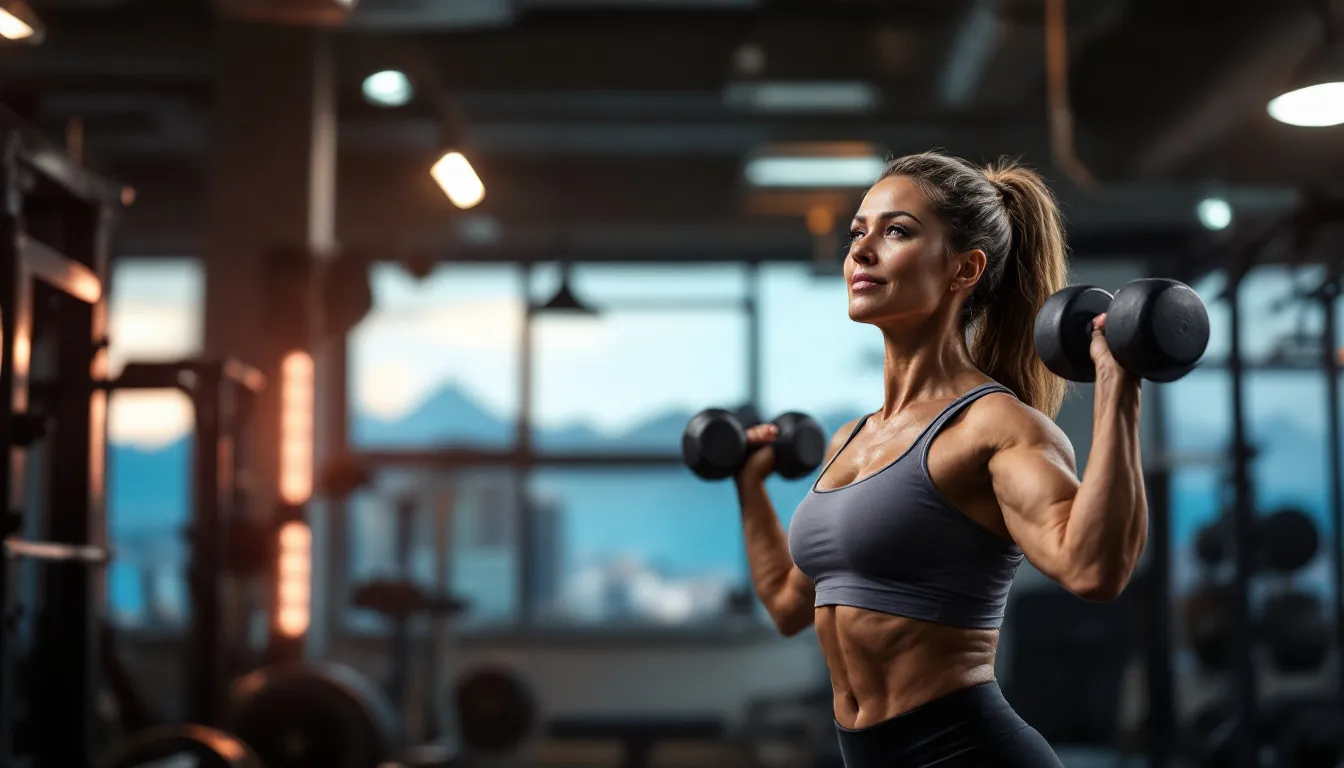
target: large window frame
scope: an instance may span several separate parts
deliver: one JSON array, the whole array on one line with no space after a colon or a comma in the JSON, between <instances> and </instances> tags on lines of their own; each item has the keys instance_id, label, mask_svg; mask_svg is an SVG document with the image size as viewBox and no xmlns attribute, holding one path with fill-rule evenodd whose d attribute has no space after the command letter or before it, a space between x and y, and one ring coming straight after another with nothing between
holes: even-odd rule
<instances>
[{"instance_id":1,"label":"large window frame","mask_svg":"<svg viewBox=\"0 0 1344 768\"><path fill-rule=\"evenodd\" d=\"M469 447L413 449L378 448L369 450L352 447L356 458L374 470L415 468L444 472L496 467L514 473L512 509L528 510L526 497L533 472L543 469L683 468L679 448L673 445L664 450L540 450L534 445L533 428L537 319L545 316L532 293L535 264L521 264L525 313L519 331L519 407L513 448L500 449ZM480 626L461 626L459 633L469 637L507 642L543 638L547 641L642 643L661 641L722 643L734 639L758 639L774 632L761 620L746 627L664 624L624 625L610 630L591 625L570 626L539 621L541 605L535 593L536 583L529 554L535 533L533 516L522 512L515 521L517 556L513 580L518 615L512 622ZM742 262L745 273L742 295L736 298L722 297L704 298L636 297L585 299L585 303L602 312L670 312L737 311L743 314L746 332L746 402L758 406L761 400L761 353L760 281L756 262ZM333 575L347 573L349 554L344 535L338 534L326 554L334 560L327 572ZM333 596L340 605L331 616L336 634L371 635L375 632L352 628L345 619L351 609L336 591ZM678 262L677 267L723 266L724 262L686 262ZM345 364L333 366L336 371L347 371ZM744 570L746 554L741 554Z\"/></svg>"}]
</instances>

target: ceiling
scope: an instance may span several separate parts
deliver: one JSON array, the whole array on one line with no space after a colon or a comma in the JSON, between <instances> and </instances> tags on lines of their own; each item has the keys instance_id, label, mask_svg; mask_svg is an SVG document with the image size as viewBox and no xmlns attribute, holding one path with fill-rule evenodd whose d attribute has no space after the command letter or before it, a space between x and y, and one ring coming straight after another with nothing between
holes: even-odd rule
<instances>
[{"instance_id":1,"label":"ceiling","mask_svg":"<svg viewBox=\"0 0 1344 768\"><path fill-rule=\"evenodd\" d=\"M424 182L447 113L456 116L489 192L479 212L542 250L561 240L578 253L584 248L727 254L750 245L782 253L804 253L813 245L800 216L772 216L742 188L742 163L762 145L781 141L864 140L894 154L940 147L980 161L1013 154L1045 170L1064 200L1075 242L1098 252L1125 249L1134 237L1199 238L1193 205L1210 190L1222 191L1248 219L1282 210L1302 188L1337 183L1344 167L1344 129L1293 129L1270 121L1262 106L1323 34L1307 0L1086 0L1069 3L1069 77L1078 157L1101 183L1085 190L1051 161L1042 0L451 0L362 0L354 15L335 31L337 57L342 237L368 241L396 232L431 250L461 247L449 206ZM123 252L179 252L199 246L221 11L252 0L33 0L49 31L42 45L0 47L0 99L59 138L71 117L83 119L88 164L139 191L124 224ZM766 81L858 81L878 96L869 110L841 114L781 114L740 108L724 95L753 62ZM411 70L419 91L414 102L395 110L370 107L359 94L362 77L386 66Z\"/></svg>"}]
</instances>

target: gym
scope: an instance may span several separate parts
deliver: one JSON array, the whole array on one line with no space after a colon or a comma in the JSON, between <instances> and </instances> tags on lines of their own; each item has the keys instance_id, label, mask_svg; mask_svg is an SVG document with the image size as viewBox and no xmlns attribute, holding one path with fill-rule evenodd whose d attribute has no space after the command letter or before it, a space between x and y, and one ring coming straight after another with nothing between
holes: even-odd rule
<instances>
[{"instance_id":1,"label":"gym","mask_svg":"<svg viewBox=\"0 0 1344 768\"><path fill-rule=\"evenodd\" d=\"M0 768L870 768L844 744L876 722L911 723L922 687L893 684L876 695L853 680L860 639L882 646L884 670L940 681L939 637L962 630L994 638L983 675L1069 768L1341 768L1344 764L1344 512L1339 371L1344 355L1344 4L1333 0L843 0L0 0L0 433L11 448L0 477L7 508L0 639ZM1137 487L1141 552L1114 594L1095 600L1024 541L993 459L983 458L954 489L937 479L991 398L943 418L897 408L902 317L971 311L941 293L918 305L903 271L952 203L896 211L873 202L889 160L936 150L982 169L1011 157L1046 180L1067 236L1067 278L1031 309L1030 362L1069 384L1051 428L1072 448L1073 516ZM832 533L820 507L921 465L921 512L984 491L1015 563L1002 615L967 624L830 599L812 568L861 568L843 556L884 528ZM954 571L979 551L942 549L964 518L894 552L881 573ZM1140 393L1132 425L1110 409L1097 339ZM1020 245L1012 177L976 170ZM1140 458L1141 483L1103 482L1122 447ZM986 271L1010 269L979 245L945 249ZM907 240L867 227L902 213ZM789 614L783 569L807 582ZM998 330L968 314L967 338Z\"/></svg>"}]
</instances>

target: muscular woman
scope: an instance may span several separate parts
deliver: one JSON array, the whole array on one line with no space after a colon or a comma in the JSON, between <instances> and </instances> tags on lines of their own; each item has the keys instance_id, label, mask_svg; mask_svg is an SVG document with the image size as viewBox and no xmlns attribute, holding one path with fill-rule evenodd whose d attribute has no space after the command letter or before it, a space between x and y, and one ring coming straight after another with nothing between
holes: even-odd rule
<instances>
[{"instance_id":1,"label":"muscular woman","mask_svg":"<svg viewBox=\"0 0 1344 768\"><path fill-rule=\"evenodd\" d=\"M1086 472L1079 481L1071 444L1054 422L1066 388L1035 356L1032 332L1036 311L1066 280L1065 240L1055 198L1038 174L1011 163L981 169L953 157L930 153L895 159L867 194L853 220L845 266L850 319L878 327L886 344L882 407L836 431L821 473L784 532L763 484L775 461L769 446L755 450L736 478L754 587L781 633L791 636L814 623L832 681L837 732L847 768L1045 768L1062 765L1050 747L1006 702L993 676L998 633L1012 580L1023 558L1081 599L1112 600L1125 588L1146 541L1147 514L1138 440L1140 380L1120 368L1105 343L1103 314L1095 322L1091 350L1096 369L1093 442ZM752 444L765 447L776 429L768 424L749 431Z\"/></svg>"}]
</instances>

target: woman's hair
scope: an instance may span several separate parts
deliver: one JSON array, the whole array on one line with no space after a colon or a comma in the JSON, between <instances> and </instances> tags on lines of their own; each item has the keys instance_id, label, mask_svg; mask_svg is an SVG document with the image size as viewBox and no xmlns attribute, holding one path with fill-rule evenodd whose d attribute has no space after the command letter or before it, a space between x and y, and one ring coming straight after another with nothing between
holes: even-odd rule
<instances>
[{"instance_id":1,"label":"woman's hair","mask_svg":"<svg viewBox=\"0 0 1344 768\"><path fill-rule=\"evenodd\" d=\"M963 327L970 331L969 347L973 361L981 371L1014 392L1020 400L1053 418L1058 414L1066 389L1066 382L1048 371L1036 354L1033 335L1036 314L1048 297L1064 287L1067 273L1066 245L1062 221L1053 193L1037 173L1010 160L1003 160L982 170L961 159L938 153L922 153L891 160L880 178L905 177L915 184L950 231L951 247L958 252L980 249L987 255L987 268L963 306Z\"/></svg>"}]
</instances>

